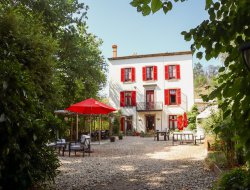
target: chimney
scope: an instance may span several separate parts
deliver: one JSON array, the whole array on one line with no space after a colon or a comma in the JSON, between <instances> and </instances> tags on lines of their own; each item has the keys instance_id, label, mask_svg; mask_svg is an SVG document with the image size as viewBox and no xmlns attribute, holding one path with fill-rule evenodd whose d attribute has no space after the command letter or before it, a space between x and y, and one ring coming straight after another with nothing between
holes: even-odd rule
<instances>
[{"instance_id":1,"label":"chimney","mask_svg":"<svg viewBox=\"0 0 250 190\"><path fill-rule=\"evenodd\" d=\"M113 58L116 58L117 56L117 45L113 44L115 45L112 45L113 51Z\"/></svg>"}]
</instances>

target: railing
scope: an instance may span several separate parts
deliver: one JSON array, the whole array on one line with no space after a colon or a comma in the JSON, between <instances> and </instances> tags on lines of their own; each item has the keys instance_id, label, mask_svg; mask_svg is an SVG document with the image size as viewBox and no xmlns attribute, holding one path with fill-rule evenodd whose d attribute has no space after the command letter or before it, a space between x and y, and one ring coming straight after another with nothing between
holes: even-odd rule
<instances>
[{"instance_id":1,"label":"railing","mask_svg":"<svg viewBox=\"0 0 250 190\"><path fill-rule=\"evenodd\" d=\"M163 109L163 103L161 102L137 102L136 109L138 111L162 111Z\"/></svg>"}]
</instances>

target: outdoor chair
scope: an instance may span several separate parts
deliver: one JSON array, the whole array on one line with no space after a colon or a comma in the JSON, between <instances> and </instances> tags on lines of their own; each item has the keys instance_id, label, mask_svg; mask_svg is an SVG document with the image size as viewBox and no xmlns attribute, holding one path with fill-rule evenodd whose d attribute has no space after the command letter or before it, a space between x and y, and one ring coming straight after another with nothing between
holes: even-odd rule
<instances>
[{"instance_id":1,"label":"outdoor chair","mask_svg":"<svg viewBox=\"0 0 250 190\"><path fill-rule=\"evenodd\" d=\"M154 142L155 140L156 138L157 140L157 132L160 130L156 130L154 133Z\"/></svg>"},{"instance_id":2,"label":"outdoor chair","mask_svg":"<svg viewBox=\"0 0 250 190\"><path fill-rule=\"evenodd\" d=\"M72 150L73 151L75 152L75 156L76 156L76 152L82 152L84 157L84 146L83 148L82 143L78 142L70 142L69 145L68 149L69 153L69 158Z\"/></svg>"},{"instance_id":3,"label":"outdoor chair","mask_svg":"<svg viewBox=\"0 0 250 190\"><path fill-rule=\"evenodd\" d=\"M205 139L205 134L201 132L199 132L196 134L195 135L194 139L195 137L195 143L196 145L197 141L200 141L201 144L201 141Z\"/></svg>"},{"instance_id":4,"label":"outdoor chair","mask_svg":"<svg viewBox=\"0 0 250 190\"><path fill-rule=\"evenodd\" d=\"M85 152L89 154L90 157L91 149L90 138L86 138L89 137L84 135L81 137L81 144L83 147L83 156Z\"/></svg>"},{"instance_id":5,"label":"outdoor chair","mask_svg":"<svg viewBox=\"0 0 250 190\"><path fill-rule=\"evenodd\" d=\"M62 148L62 150L64 156L64 151L66 147L66 140L64 139L58 139L55 143L55 148L58 149L59 156Z\"/></svg>"}]
</instances>

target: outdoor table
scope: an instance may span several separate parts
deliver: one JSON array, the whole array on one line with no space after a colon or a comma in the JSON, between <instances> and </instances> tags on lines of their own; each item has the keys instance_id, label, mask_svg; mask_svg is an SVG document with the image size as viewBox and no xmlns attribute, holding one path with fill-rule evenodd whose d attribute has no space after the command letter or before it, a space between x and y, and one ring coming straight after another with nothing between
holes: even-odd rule
<instances>
[{"instance_id":1,"label":"outdoor table","mask_svg":"<svg viewBox=\"0 0 250 190\"><path fill-rule=\"evenodd\" d=\"M166 131L156 131L157 139L158 142L159 140L159 136L162 135L164 136L164 141L168 140L167 139L166 136L167 138L167 133L169 132Z\"/></svg>"},{"instance_id":2,"label":"outdoor table","mask_svg":"<svg viewBox=\"0 0 250 190\"><path fill-rule=\"evenodd\" d=\"M175 141L179 141L181 145L182 144L185 142L191 142L195 143L194 138L194 134L191 132L185 131L187 132L173 132L173 138L172 145L173 143L173 146Z\"/></svg>"}]
</instances>

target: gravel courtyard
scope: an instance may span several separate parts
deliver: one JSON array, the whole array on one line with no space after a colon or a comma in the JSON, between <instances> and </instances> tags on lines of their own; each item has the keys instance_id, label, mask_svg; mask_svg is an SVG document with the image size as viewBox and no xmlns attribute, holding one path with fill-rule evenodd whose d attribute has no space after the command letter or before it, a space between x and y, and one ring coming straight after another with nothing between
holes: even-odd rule
<instances>
[{"instance_id":1,"label":"gravel courtyard","mask_svg":"<svg viewBox=\"0 0 250 190\"><path fill-rule=\"evenodd\" d=\"M92 145L93 152L90 157L89 156L81 157L80 154L76 156L68 157L66 152L66 157L60 157L61 165L60 170L61 172L55 180L54 189L78 189L119 190L160 189L173 189L180 190L195 189L199 190L204 189L210 189L215 178L214 174L203 169L205 154L204 144L197 145L189 144L180 145L177 143L172 147L172 141L154 141L153 138L130 137L126 137L122 140L116 140L115 144L107 141L100 145Z\"/></svg>"}]
</instances>

